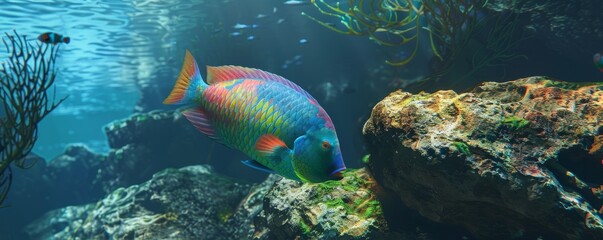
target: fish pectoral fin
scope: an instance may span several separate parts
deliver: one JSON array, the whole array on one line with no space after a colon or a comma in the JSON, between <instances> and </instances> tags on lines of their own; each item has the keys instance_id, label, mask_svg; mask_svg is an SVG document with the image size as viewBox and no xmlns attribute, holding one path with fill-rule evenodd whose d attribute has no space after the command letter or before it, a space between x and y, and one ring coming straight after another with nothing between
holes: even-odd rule
<instances>
[{"instance_id":1,"label":"fish pectoral fin","mask_svg":"<svg viewBox=\"0 0 603 240\"><path fill-rule=\"evenodd\" d=\"M212 125L208 115L203 108L195 107L191 108L182 111L182 115L184 115L193 125L197 129L211 138L220 141L220 139L217 134Z\"/></svg>"},{"instance_id":2,"label":"fish pectoral fin","mask_svg":"<svg viewBox=\"0 0 603 240\"><path fill-rule=\"evenodd\" d=\"M258 139L255 146L256 150L262 154L269 157L278 157L280 160L280 155L284 150L288 150L288 148L284 142L279 138L271 134L265 134L258 138Z\"/></svg>"},{"instance_id":3,"label":"fish pectoral fin","mask_svg":"<svg viewBox=\"0 0 603 240\"><path fill-rule=\"evenodd\" d=\"M275 173L275 171L263 165L255 160L243 160L242 163L252 168L269 173Z\"/></svg>"}]
</instances>

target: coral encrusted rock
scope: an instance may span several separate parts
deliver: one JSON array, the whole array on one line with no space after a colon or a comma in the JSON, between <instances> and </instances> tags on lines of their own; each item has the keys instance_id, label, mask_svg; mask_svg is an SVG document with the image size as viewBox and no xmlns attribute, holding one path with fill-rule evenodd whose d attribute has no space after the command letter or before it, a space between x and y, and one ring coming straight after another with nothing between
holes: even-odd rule
<instances>
[{"instance_id":1,"label":"coral encrusted rock","mask_svg":"<svg viewBox=\"0 0 603 240\"><path fill-rule=\"evenodd\" d=\"M179 169L168 169L154 175L152 179L139 185L118 189L96 203L77 206L70 206L48 212L44 216L30 224L25 229L29 239L234 239L407 239L415 233L405 234L390 231L384 217L382 207L374 191L375 182L365 169L347 171L342 181L332 181L316 184L304 184L275 175L270 175L266 181L252 188L251 184L240 183L214 173L208 166L192 166Z\"/></svg>"},{"instance_id":2,"label":"coral encrusted rock","mask_svg":"<svg viewBox=\"0 0 603 240\"><path fill-rule=\"evenodd\" d=\"M571 83L554 81L543 77L531 77L503 83L484 83L467 93L459 94L452 91L412 94L400 91L392 93L374 107L371 117L364 126L364 133L371 156L368 166L376 179L383 187L396 193L401 202L433 221L461 225L479 239L491 239L538 237L561 239L603 239L603 221L598 211L602 204L601 184L603 184L603 83Z\"/></svg>"},{"instance_id":3,"label":"coral encrusted rock","mask_svg":"<svg viewBox=\"0 0 603 240\"><path fill-rule=\"evenodd\" d=\"M239 204L247 194L251 185L243 183L239 183L213 173L210 168L203 166L192 166L179 169L168 169L155 174L152 179L139 185L134 185L127 188L119 188L95 204L68 207L52 211L27 227L26 231L31 239L189 239L231 239L232 232L235 227L227 224L234 214Z\"/></svg>"},{"instance_id":4,"label":"coral encrusted rock","mask_svg":"<svg viewBox=\"0 0 603 240\"><path fill-rule=\"evenodd\" d=\"M267 181L264 188L257 188L263 196L263 207L253 219L253 234L247 238L260 239L373 239L395 238L400 239L398 235L389 231L387 224L383 216L381 205L372 189L376 184L364 168L359 170L350 170L344 173L344 179L340 181L331 181L315 184L303 184L296 181L285 179Z\"/></svg>"}]
</instances>

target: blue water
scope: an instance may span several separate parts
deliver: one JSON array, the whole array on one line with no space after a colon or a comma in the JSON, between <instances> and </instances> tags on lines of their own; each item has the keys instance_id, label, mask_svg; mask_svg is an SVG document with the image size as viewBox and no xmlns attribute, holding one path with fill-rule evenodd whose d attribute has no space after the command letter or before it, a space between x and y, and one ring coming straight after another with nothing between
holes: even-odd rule
<instances>
[{"instance_id":1,"label":"blue water","mask_svg":"<svg viewBox=\"0 0 603 240\"><path fill-rule=\"evenodd\" d=\"M157 108L163 108L160 103L167 94L178 73L185 49L190 49L202 65L239 65L259 68L282 75L304 87L320 101L330 113L337 125L354 125L354 132L340 131L344 138L354 136L349 144L359 139L358 119L370 111L370 105L365 101L360 101L356 112L344 111L334 102L351 100L341 98L342 93L353 92L353 100L362 95L356 89L365 87L378 88L390 84L389 78L380 82L370 77L381 72L400 72L396 69L383 63L383 50L366 38L341 35L325 29L299 13L303 11L319 16L313 5L289 6L278 0L264 1L225 0L217 1L36 1L9 0L0 5L0 31L11 31L15 28L20 33L33 37L48 31L60 33L70 37L72 42L62 45L57 65L59 72L56 83L57 97L70 96L39 125L39 139L33 151L49 160L60 154L67 144L79 142L86 144L94 151L104 153L108 148L102 127L114 120L130 116L140 96L140 87L151 86L158 92L150 101ZM422 75L421 71L407 71L401 73L412 78ZM235 28L237 24L249 25L249 28Z\"/></svg>"},{"instance_id":2,"label":"blue water","mask_svg":"<svg viewBox=\"0 0 603 240\"><path fill-rule=\"evenodd\" d=\"M69 97L39 124L38 139L32 151L52 163L71 144L82 143L96 153L107 155L111 153L104 130L104 126L141 112L176 109L162 104L178 76L187 48L193 54L204 76L206 66L234 65L261 69L284 77L294 82L314 96L331 117L337 130L343 157L349 168L361 168L360 159L367 154L362 133L363 126L376 103L392 92L399 89L413 93L443 89L460 92L486 81L505 81L539 75L566 81L594 82L603 80L603 70L593 64L593 53L603 53L603 33L599 30L603 19L588 6L601 6L601 2L591 1L584 5L574 2L530 0L529 14L521 16L517 32L497 37L511 36L510 56L519 56L508 62L489 62L490 67L469 77L464 73L474 71L473 59L487 56L495 51L486 47L493 34L488 32L497 21L493 21L470 39L464 39L468 44L449 62L441 62L434 56L426 29L421 29L416 55L410 63L402 67L389 66L384 60L404 59L412 54L413 43L398 48L379 45L368 37L339 34L320 25L301 13L318 18L330 26L341 26L340 19L324 15L312 4L288 5L283 0L49 0L0 0L0 37L15 30L33 40L41 33L54 32L70 37L70 44L60 43L60 53L56 64L58 76L55 82L56 98ZM95 201L100 197L82 196L99 189L87 189L100 182L89 183L78 178L103 179L111 170L123 174L131 173L127 161L120 160L113 166L88 172L90 166L82 162L50 171L54 174L66 174L65 186L49 179L36 168L25 170L14 168L14 184L7 202L15 207L0 210L0 239L21 239L23 227L49 210L73 204L85 204ZM172 156L176 151L161 151L161 158L195 164L213 161L217 173L245 181L258 181L267 175L238 163L246 156L203 138L207 142L191 143L194 147L199 146L199 154ZM579 5L581 9L563 16L551 16L552 12L538 10L546 5L564 15L564 4ZM132 166L142 166L141 162L146 150L135 149ZM420 85L413 85L431 74L441 74L442 78ZM478 12L481 21L488 18L497 11L495 6L487 12ZM73 199L54 193L56 189L74 194ZM0 62L9 54L0 47ZM146 169L140 175L151 175L156 172ZM348 1L323 0L330 3L341 2L344 7ZM514 1L492 1L502 6ZM512 17L515 9L503 9ZM109 183L118 182L124 179L108 179ZM441 4L452 1L431 1ZM458 65L445 68L451 62ZM64 163L76 158L67 157ZM576 18L577 13L587 15Z\"/></svg>"}]
</instances>

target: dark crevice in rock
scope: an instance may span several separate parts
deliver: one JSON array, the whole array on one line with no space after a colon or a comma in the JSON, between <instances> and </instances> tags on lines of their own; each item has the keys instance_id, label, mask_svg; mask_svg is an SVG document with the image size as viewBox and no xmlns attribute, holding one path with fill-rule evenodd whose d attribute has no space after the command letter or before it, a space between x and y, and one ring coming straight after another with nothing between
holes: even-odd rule
<instances>
[{"instance_id":1,"label":"dark crevice in rock","mask_svg":"<svg viewBox=\"0 0 603 240\"><path fill-rule=\"evenodd\" d=\"M603 185L603 166L602 159L598 156L592 155L582 146L576 145L576 146L569 148L561 150L558 155L558 159L559 163L572 173L583 181L589 184L596 185Z\"/></svg>"},{"instance_id":2,"label":"dark crevice in rock","mask_svg":"<svg viewBox=\"0 0 603 240\"><path fill-rule=\"evenodd\" d=\"M382 205L384 216L391 231L400 232L414 232L425 239L470 239L471 234L468 231L464 230L462 226L454 224L443 224L432 221L422 216L417 210L409 208L398 199L393 192L382 188L377 196Z\"/></svg>"},{"instance_id":3,"label":"dark crevice in rock","mask_svg":"<svg viewBox=\"0 0 603 240\"><path fill-rule=\"evenodd\" d=\"M594 194L592 188L599 188L602 183L596 178L600 178L602 173L600 163L598 166L593 164L594 159L589 159L587 154L581 154L577 147L574 147L569 149L563 150L559 154L559 160L550 160L545 163L545 165L554 175L563 187L570 191L574 191L580 194L583 199L596 209L601 209L603 206L603 199Z\"/></svg>"}]
</instances>

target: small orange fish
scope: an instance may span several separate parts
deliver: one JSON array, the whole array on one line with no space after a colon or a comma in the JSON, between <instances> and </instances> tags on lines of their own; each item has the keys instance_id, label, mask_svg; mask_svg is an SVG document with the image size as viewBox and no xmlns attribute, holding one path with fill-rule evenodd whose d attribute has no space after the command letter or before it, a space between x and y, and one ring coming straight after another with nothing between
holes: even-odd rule
<instances>
[{"instance_id":1,"label":"small orange fish","mask_svg":"<svg viewBox=\"0 0 603 240\"><path fill-rule=\"evenodd\" d=\"M64 43L68 44L70 42L70 38L69 37L65 37L62 35L55 33L49 32L45 32L38 36L38 40L42 42L47 44L51 44L55 45L59 43Z\"/></svg>"}]
</instances>

